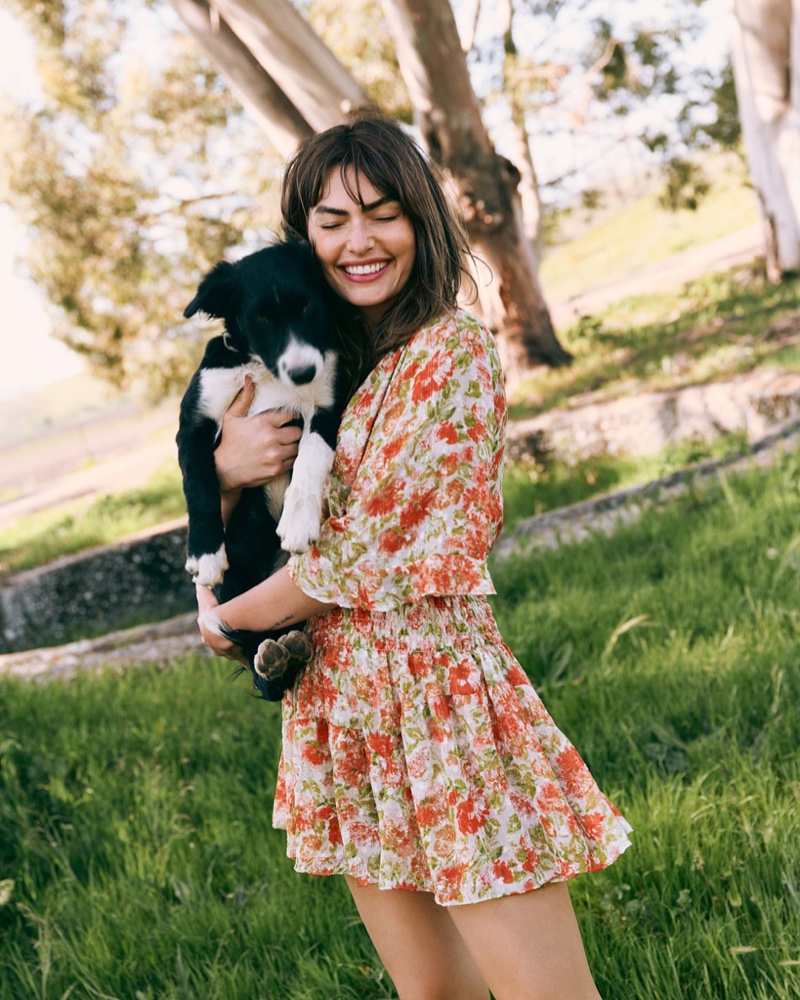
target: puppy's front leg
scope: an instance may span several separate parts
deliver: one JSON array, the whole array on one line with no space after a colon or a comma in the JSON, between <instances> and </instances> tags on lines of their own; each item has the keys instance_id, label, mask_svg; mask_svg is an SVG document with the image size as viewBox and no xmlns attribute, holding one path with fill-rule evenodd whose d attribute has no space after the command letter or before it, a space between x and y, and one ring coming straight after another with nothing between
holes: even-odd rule
<instances>
[{"instance_id":1,"label":"puppy's front leg","mask_svg":"<svg viewBox=\"0 0 800 1000\"><path fill-rule=\"evenodd\" d=\"M291 481L286 491L283 510L277 529L284 550L295 552L306 551L318 538L322 519L326 480L333 463L334 449L317 430L313 429L313 422L312 429L304 433L299 445L297 458L294 464Z\"/></svg>"},{"instance_id":2,"label":"puppy's front leg","mask_svg":"<svg viewBox=\"0 0 800 1000\"><path fill-rule=\"evenodd\" d=\"M213 455L217 424L209 418L197 418L195 413L186 414L182 413L177 441L189 521L186 568L195 582L205 586L213 586L222 582L228 563L224 542L224 525L222 519L219 489Z\"/></svg>"}]
</instances>

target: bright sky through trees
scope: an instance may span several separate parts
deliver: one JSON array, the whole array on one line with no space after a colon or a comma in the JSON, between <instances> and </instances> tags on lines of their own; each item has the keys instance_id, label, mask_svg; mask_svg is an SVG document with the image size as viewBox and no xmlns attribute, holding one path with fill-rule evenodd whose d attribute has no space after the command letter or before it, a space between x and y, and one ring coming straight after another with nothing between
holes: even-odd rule
<instances>
[{"instance_id":1,"label":"bright sky through trees","mask_svg":"<svg viewBox=\"0 0 800 1000\"><path fill-rule=\"evenodd\" d=\"M0 399L83 370L78 356L49 335L49 322L39 294L29 282L15 274L15 259L19 254L23 237L9 208L0 205L0 282L5 294L6 331L0 342ZM639 150L631 142L625 149L600 147L590 134L566 133L562 132L536 138L536 166L542 181L574 169L578 177L581 173L581 163L586 161L588 145L596 164L604 157L613 161L617 173L627 157L631 173L642 167ZM37 85L33 44L20 24L8 12L0 10L0 92L35 95ZM711 66L720 64L728 47L727 14L729 0L706 0L701 9L705 22L713 27L705 31L702 38L686 47L685 58ZM646 0L640 0L640 4L616 5L630 11L631 19L647 17ZM503 121L487 122L498 147L502 144ZM533 31L524 33L534 48L545 48L549 39L534 36ZM461 15L472 4L455 4ZM24 342L24 352L16 346Z\"/></svg>"}]
</instances>

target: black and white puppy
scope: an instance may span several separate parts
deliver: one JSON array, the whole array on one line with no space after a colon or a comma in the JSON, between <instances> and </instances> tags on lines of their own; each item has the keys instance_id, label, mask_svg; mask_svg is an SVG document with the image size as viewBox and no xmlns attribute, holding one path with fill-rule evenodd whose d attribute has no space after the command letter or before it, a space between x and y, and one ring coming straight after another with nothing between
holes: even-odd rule
<instances>
[{"instance_id":1,"label":"black and white puppy","mask_svg":"<svg viewBox=\"0 0 800 1000\"><path fill-rule=\"evenodd\" d=\"M221 604L257 584L286 563L289 553L306 550L320 535L326 477L330 472L343 405L339 359L339 340L333 318L333 298L311 248L301 243L277 243L233 263L221 262L203 278L196 295L183 312L187 319L199 311L224 320L225 332L210 342L182 400L177 444L189 519L187 569L196 583L212 588ZM250 414L277 409L292 411L303 429L293 470L260 488L245 489L226 527L223 522L213 452L219 440L223 416L249 374L256 389ZM244 648L257 692L272 701L280 698L311 654L308 640L297 628L258 633L229 630L214 612L207 612L205 625Z\"/></svg>"}]
</instances>

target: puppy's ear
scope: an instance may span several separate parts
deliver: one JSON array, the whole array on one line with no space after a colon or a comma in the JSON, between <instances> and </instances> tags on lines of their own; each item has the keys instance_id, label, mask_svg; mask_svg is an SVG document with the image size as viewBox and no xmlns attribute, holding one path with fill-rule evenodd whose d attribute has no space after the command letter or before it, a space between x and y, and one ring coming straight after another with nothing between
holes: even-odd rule
<instances>
[{"instance_id":1,"label":"puppy's ear","mask_svg":"<svg viewBox=\"0 0 800 1000\"><path fill-rule=\"evenodd\" d=\"M183 314L185 318L189 318L199 311L203 312L212 317L221 318L227 318L232 306L232 293L234 285L234 264L223 261L217 264L202 280L195 296L185 309Z\"/></svg>"}]
</instances>

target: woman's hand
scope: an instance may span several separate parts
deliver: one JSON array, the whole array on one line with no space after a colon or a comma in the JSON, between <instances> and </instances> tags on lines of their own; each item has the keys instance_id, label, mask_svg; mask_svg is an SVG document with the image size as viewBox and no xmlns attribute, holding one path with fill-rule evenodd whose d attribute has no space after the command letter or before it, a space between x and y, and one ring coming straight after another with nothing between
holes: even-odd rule
<instances>
[{"instance_id":1,"label":"woman's hand","mask_svg":"<svg viewBox=\"0 0 800 1000\"><path fill-rule=\"evenodd\" d=\"M291 469L298 452L298 445L302 432L300 427L283 425L293 418L291 413L284 410L270 411L247 416L255 393L255 385L248 375L243 386L223 417L221 438L214 455L218 479L222 494L237 494L245 487L261 486Z\"/></svg>"},{"instance_id":2,"label":"woman's hand","mask_svg":"<svg viewBox=\"0 0 800 1000\"><path fill-rule=\"evenodd\" d=\"M198 607L198 625L200 629L202 643L210 649L214 655L233 660L247 666L246 659L242 649L209 629L204 619L206 612L213 611L220 605L214 594L209 588L196 584L196 591Z\"/></svg>"}]
</instances>

